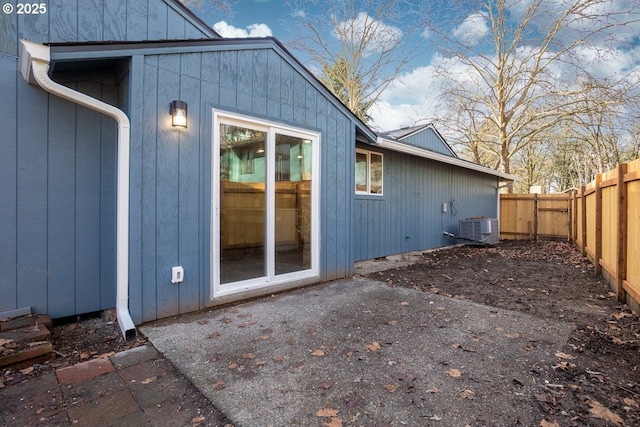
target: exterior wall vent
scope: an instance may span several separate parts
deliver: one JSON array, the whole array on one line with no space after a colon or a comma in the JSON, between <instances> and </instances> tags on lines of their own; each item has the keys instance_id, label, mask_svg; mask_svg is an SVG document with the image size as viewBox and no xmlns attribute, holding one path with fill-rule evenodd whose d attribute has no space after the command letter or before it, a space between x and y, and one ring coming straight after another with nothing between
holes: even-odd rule
<instances>
[{"instance_id":1,"label":"exterior wall vent","mask_svg":"<svg viewBox=\"0 0 640 427\"><path fill-rule=\"evenodd\" d=\"M490 245L499 243L499 226L497 218L482 218L470 218L459 221L459 228L460 238L464 240L466 244L473 245Z\"/></svg>"}]
</instances>

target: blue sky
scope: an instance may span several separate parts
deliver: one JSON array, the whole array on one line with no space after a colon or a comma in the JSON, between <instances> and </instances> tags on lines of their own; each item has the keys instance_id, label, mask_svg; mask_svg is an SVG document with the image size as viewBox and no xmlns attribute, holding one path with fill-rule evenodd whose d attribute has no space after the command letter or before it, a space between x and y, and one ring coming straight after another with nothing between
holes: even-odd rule
<instances>
[{"instance_id":1,"label":"blue sky","mask_svg":"<svg viewBox=\"0 0 640 427\"><path fill-rule=\"evenodd\" d=\"M382 131L434 121L438 117L445 117L449 114L439 102L441 87L436 71L437 67L445 64L452 74L458 74L464 80L465 68L458 62L452 61L436 51L429 38L419 27L407 42L416 44L415 54L412 61L404 66L397 81L387 88L379 100L369 111L372 121L371 126ZM287 40L296 36L289 33L287 23L294 19L296 11L282 1L268 0L237 0L232 5L233 13L226 15L219 13L210 5L194 12L214 28L224 37L275 36L287 47ZM585 47L579 54L588 60L590 55L602 57L588 64L596 75L627 73L632 69L640 75L640 46L634 42L631 46L602 49L602 46ZM453 38L472 43L485 37L489 31L486 20L475 10L459 10L450 26L447 30ZM640 34L640 24L636 22L632 25L620 29L621 34L608 34L629 40L629 34ZM512 10L515 15L518 7L525 7L530 0L512 0L516 6ZM608 0L617 8L627 0ZM290 49L303 63L307 63L300 53ZM541 0L549 2L548 8L553 8L558 0ZM306 2L306 8L311 7L312 2ZM332 36L327 30L327 38Z\"/></svg>"}]
</instances>

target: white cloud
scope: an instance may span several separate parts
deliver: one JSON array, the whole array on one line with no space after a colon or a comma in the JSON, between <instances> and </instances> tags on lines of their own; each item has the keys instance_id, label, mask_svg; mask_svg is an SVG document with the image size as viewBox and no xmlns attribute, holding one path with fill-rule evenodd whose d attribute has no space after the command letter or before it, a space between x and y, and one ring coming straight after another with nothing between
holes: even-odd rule
<instances>
[{"instance_id":1,"label":"white cloud","mask_svg":"<svg viewBox=\"0 0 640 427\"><path fill-rule=\"evenodd\" d=\"M392 49L402 39L403 33L398 27L387 25L381 21L375 20L365 12L360 12L355 19L341 22L336 25L337 27L332 30L332 35L338 39L345 38L349 39L353 33L356 40L360 40L373 37L373 51L385 50Z\"/></svg>"},{"instance_id":2,"label":"white cloud","mask_svg":"<svg viewBox=\"0 0 640 427\"><path fill-rule=\"evenodd\" d=\"M455 38L462 42L473 46L477 44L483 36L484 37L489 31L489 28L483 15L479 13L475 13L468 16L458 27L454 28L452 33Z\"/></svg>"},{"instance_id":3,"label":"white cloud","mask_svg":"<svg viewBox=\"0 0 640 427\"><path fill-rule=\"evenodd\" d=\"M235 27L229 24L225 21L220 21L213 25L213 29L225 38L236 38L259 37L265 37L272 36L272 32L268 25L260 23L261 24L252 24L246 27L246 29Z\"/></svg>"}]
</instances>

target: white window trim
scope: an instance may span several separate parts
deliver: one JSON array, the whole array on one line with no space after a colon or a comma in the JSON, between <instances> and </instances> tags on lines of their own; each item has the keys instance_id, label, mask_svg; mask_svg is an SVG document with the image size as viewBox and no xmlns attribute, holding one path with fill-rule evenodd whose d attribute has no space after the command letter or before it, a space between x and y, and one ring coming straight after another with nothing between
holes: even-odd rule
<instances>
[{"instance_id":1,"label":"white window trim","mask_svg":"<svg viewBox=\"0 0 640 427\"><path fill-rule=\"evenodd\" d=\"M321 137L320 133L282 124L224 111L212 109L212 123L211 160L212 164L211 208L210 276L211 280L210 300L225 296L319 277L320 253L320 149ZM220 127L221 123L247 127L268 132L268 146L275 145L275 134L278 133L312 140L312 167L311 200L312 204L311 237L311 268L297 272L276 275L274 269L275 243L275 193L267 191L267 229L266 244L270 249L267 255L267 276L225 284L220 284L219 265L221 251L220 244L220 168L219 155ZM275 150L267 149L267 188L275 188Z\"/></svg>"},{"instance_id":2,"label":"white window trim","mask_svg":"<svg viewBox=\"0 0 640 427\"><path fill-rule=\"evenodd\" d=\"M367 177L367 187L366 191L361 191L355 190L356 195L380 196L380 197L384 195L384 157L383 153L379 152L356 148L356 153L364 154L366 155ZM371 154L374 154L380 156L382 161L382 192L378 193L371 193Z\"/></svg>"}]
</instances>

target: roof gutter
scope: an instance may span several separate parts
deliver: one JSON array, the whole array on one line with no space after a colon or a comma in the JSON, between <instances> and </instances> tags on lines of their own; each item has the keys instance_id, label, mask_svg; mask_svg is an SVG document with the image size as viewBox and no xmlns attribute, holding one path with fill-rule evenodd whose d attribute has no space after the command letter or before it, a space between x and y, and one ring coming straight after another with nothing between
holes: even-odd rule
<instances>
[{"instance_id":1,"label":"roof gutter","mask_svg":"<svg viewBox=\"0 0 640 427\"><path fill-rule=\"evenodd\" d=\"M129 167L130 145L130 121L123 111L113 106L57 83L49 77L50 50L48 46L21 39L20 60L20 72L27 82L34 85L38 85L46 91L67 100L111 117L116 120L118 126L117 145L117 210L116 271L117 282L116 295L116 310L118 322L123 335L128 340L136 337L136 330L128 309L128 298L129 286L128 281L129 265L128 261L129 255Z\"/></svg>"},{"instance_id":2,"label":"roof gutter","mask_svg":"<svg viewBox=\"0 0 640 427\"><path fill-rule=\"evenodd\" d=\"M456 166L498 177L506 181L519 181L516 176L509 174L458 158L431 151L388 139L379 136L375 145L379 147L416 156L421 157Z\"/></svg>"}]
</instances>

